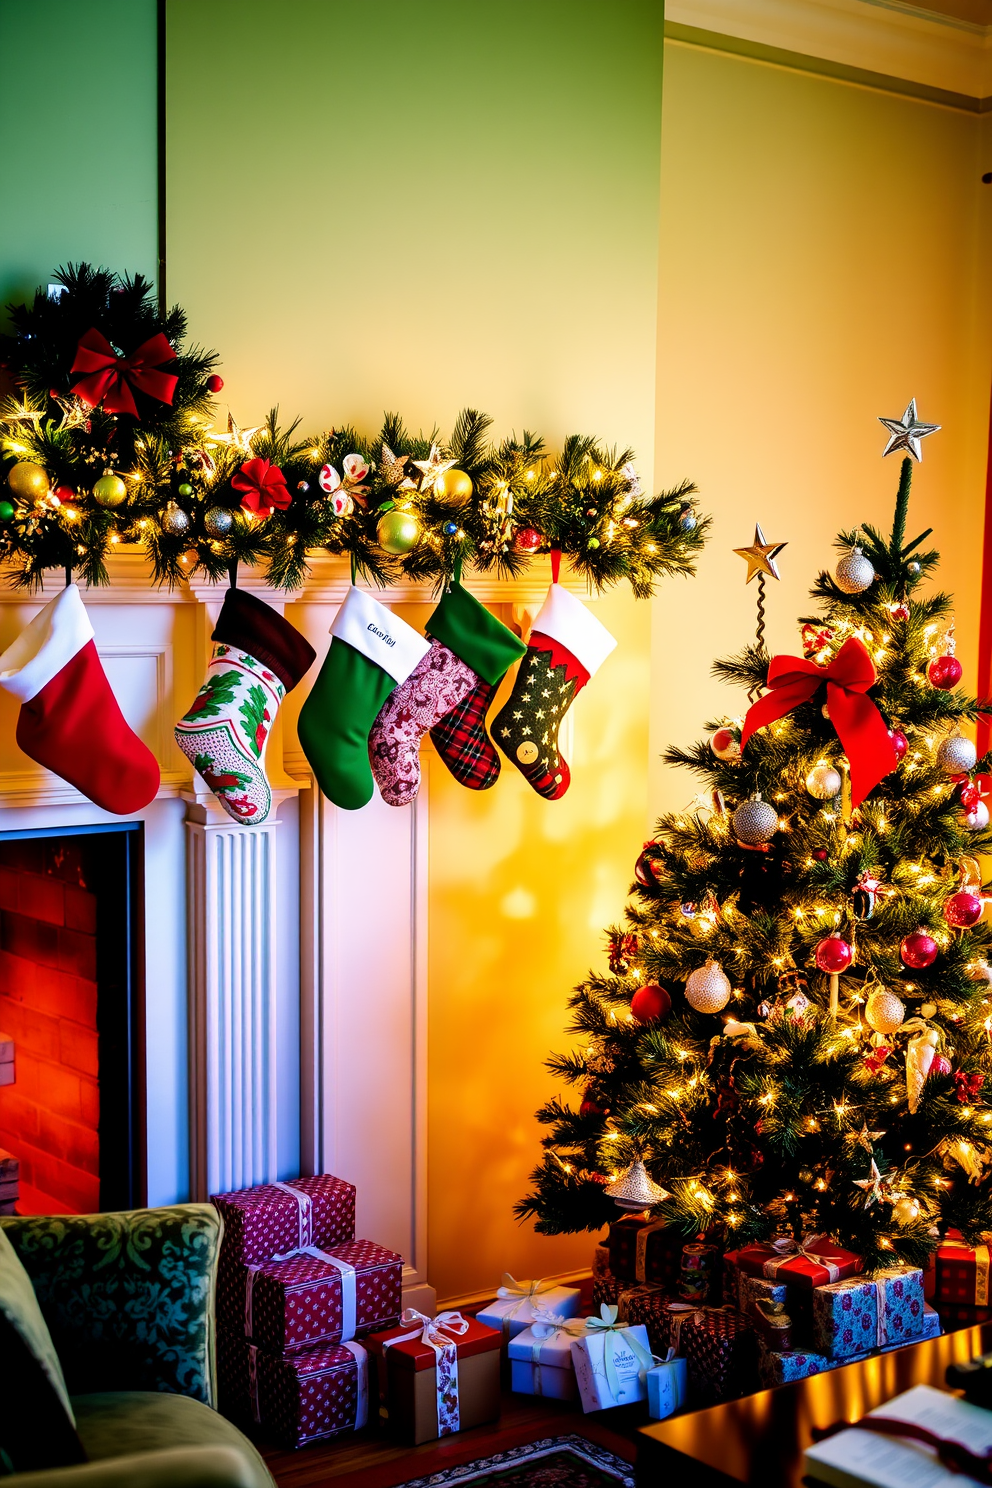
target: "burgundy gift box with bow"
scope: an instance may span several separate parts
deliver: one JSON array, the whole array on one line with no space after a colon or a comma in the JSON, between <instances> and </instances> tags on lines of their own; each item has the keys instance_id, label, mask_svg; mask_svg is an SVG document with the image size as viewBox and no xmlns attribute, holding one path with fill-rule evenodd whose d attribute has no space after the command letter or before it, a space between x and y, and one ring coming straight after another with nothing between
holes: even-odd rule
<instances>
[{"instance_id":1,"label":"burgundy gift box with bow","mask_svg":"<svg viewBox=\"0 0 992 1488\"><path fill-rule=\"evenodd\" d=\"M226 1276L217 1298L218 1321L230 1332L239 1331L259 1346L279 1354L359 1336L397 1320L400 1312L403 1257L368 1240L357 1240L323 1250L315 1246L241 1270L239 1274Z\"/></svg>"},{"instance_id":2,"label":"burgundy gift box with bow","mask_svg":"<svg viewBox=\"0 0 992 1488\"><path fill-rule=\"evenodd\" d=\"M224 1235L221 1252L221 1274L237 1271L239 1267L261 1264L280 1254L311 1244L324 1249L355 1239L355 1186L329 1174L322 1174L212 1196L212 1201L224 1220Z\"/></svg>"},{"instance_id":3,"label":"burgundy gift box with bow","mask_svg":"<svg viewBox=\"0 0 992 1488\"><path fill-rule=\"evenodd\" d=\"M262 1424L266 1436L278 1445L290 1449L361 1428L368 1421L369 1365L365 1346L354 1342L316 1347L284 1358L269 1354L244 1339L222 1333L218 1340L219 1406L224 1415L242 1423Z\"/></svg>"}]
</instances>

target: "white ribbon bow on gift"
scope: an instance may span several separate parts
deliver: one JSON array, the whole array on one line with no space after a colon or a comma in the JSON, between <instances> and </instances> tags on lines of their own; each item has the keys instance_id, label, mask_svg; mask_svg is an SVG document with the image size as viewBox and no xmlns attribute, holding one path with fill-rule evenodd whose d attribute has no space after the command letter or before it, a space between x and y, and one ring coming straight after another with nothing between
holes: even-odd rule
<instances>
[{"instance_id":1,"label":"white ribbon bow on gift","mask_svg":"<svg viewBox=\"0 0 992 1488\"><path fill-rule=\"evenodd\" d=\"M612 1396L616 1399L620 1393L619 1380L616 1369L615 1354L617 1338L610 1338L613 1333L626 1342L641 1367L639 1374L652 1367L654 1356L645 1348L629 1326L618 1322L618 1310L617 1305L602 1303L599 1317L590 1316L584 1320L585 1326L590 1333L604 1335L603 1365L605 1374Z\"/></svg>"}]
</instances>

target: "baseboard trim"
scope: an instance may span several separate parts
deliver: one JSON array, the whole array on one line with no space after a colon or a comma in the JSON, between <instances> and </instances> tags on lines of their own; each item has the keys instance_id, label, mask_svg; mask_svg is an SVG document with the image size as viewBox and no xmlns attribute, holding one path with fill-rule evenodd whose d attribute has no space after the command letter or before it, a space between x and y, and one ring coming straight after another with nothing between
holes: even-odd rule
<instances>
[{"instance_id":1,"label":"baseboard trim","mask_svg":"<svg viewBox=\"0 0 992 1488\"><path fill-rule=\"evenodd\" d=\"M742 37L733 36L666 20L664 31L666 41L747 58L772 65L825 77L881 91L913 98L939 106L975 114L992 113L992 96L978 97L911 80L873 71L830 59L792 51Z\"/></svg>"}]
</instances>

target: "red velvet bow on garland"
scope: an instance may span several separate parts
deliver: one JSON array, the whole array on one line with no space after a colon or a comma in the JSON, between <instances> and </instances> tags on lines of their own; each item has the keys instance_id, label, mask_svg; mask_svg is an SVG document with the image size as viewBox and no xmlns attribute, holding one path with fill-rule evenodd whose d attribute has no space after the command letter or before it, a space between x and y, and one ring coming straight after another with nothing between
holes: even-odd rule
<instances>
[{"instance_id":1,"label":"red velvet bow on garland","mask_svg":"<svg viewBox=\"0 0 992 1488\"><path fill-rule=\"evenodd\" d=\"M959 1071L954 1074L957 1100L963 1104L972 1104L977 1102L984 1083L984 1075L980 1073L968 1073Z\"/></svg>"},{"instance_id":2,"label":"red velvet bow on garland","mask_svg":"<svg viewBox=\"0 0 992 1488\"><path fill-rule=\"evenodd\" d=\"M270 516L274 509L284 510L289 507L292 498L280 467L271 464L268 459L257 457L244 462L231 482L233 489L243 493L241 507L264 517Z\"/></svg>"},{"instance_id":3,"label":"red velvet bow on garland","mask_svg":"<svg viewBox=\"0 0 992 1488\"><path fill-rule=\"evenodd\" d=\"M164 334L159 333L144 342L129 357L118 357L105 337L95 328L91 328L79 341L71 372L87 373L71 389L81 400L93 407L102 404L107 413L126 413L138 419L138 411L131 387L171 406L178 379L176 375L158 370L163 363L176 361L176 354Z\"/></svg>"},{"instance_id":4,"label":"red velvet bow on garland","mask_svg":"<svg viewBox=\"0 0 992 1488\"><path fill-rule=\"evenodd\" d=\"M770 661L767 683L769 691L748 710L740 739L742 749L756 730L778 720L812 697L824 681L829 715L850 763L852 803L856 807L898 762L884 721L874 702L865 695L877 678L869 652L860 640L851 636L825 667L799 657L779 656Z\"/></svg>"}]
</instances>

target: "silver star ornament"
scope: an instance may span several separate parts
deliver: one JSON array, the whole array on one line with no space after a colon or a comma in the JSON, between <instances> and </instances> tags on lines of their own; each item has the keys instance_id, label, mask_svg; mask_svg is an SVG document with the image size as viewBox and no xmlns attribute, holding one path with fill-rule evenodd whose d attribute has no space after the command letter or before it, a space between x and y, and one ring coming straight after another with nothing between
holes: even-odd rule
<instances>
[{"instance_id":1,"label":"silver star ornament","mask_svg":"<svg viewBox=\"0 0 992 1488\"><path fill-rule=\"evenodd\" d=\"M883 458L891 453L905 449L917 462L922 459L921 440L939 430L941 426L923 422L918 419L915 397L913 398L905 411L901 420L880 417L879 420L889 432L889 440L883 452Z\"/></svg>"}]
</instances>

